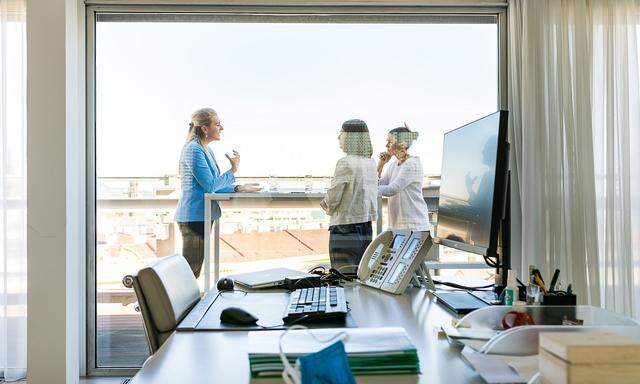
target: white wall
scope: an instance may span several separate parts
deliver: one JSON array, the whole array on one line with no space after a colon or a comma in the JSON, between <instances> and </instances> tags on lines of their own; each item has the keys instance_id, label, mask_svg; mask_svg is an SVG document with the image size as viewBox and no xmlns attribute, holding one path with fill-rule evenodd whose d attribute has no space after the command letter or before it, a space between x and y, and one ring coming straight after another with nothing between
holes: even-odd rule
<instances>
[{"instance_id":1,"label":"white wall","mask_svg":"<svg viewBox=\"0 0 640 384\"><path fill-rule=\"evenodd\" d=\"M81 178L83 149L77 135L84 131L82 121L82 67L80 60L78 18L79 3L75 0L27 0L27 155L28 293L28 380L29 384L48 383L77 383L79 374L79 289L80 277L79 260L85 256L80 240L85 235L81 209L83 202Z\"/></svg>"},{"instance_id":2,"label":"white wall","mask_svg":"<svg viewBox=\"0 0 640 384\"><path fill-rule=\"evenodd\" d=\"M67 81L66 94L67 102L66 147L67 221L67 272L69 277L67 281L67 295L76 305L68 308L68 313L72 320L67 322L67 333L77 337L68 339L67 353L79 363L73 367L73 374L78 377L78 367L80 376L84 376L86 372L86 238L86 218L85 146L85 29L84 25L85 13L84 0L66 0L66 77Z\"/></svg>"}]
</instances>

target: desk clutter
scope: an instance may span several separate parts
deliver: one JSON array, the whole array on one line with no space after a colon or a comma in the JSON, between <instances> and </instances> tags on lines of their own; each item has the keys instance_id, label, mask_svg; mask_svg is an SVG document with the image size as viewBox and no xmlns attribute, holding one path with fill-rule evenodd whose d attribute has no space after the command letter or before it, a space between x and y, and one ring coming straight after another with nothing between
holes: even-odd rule
<instances>
[{"instance_id":1,"label":"desk clutter","mask_svg":"<svg viewBox=\"0 0 640 384\"><path fill-rule=\"evenodd\" d=\"M445 324L442 328L444 333L451 344L461 346L466 346L472 349L483 353L526 356L538 354L538 335L544 332L583 332L595 330L621 329L625 332L635 332L640 329L637 322L625 316L595 306L491 306L470 313L450 326Z\"/></svg>"},{"instance_id":2,"label":"desk clutter","mask_svg":"<svg viewBox=\"0 0 640 384\"><path fill-rule=\"evenodd\" d=\"M583 315L590 311L589 326L521 326L518 332L511 332L500 340L500 331L478 330L467 328L456 328L446 335L450 338L454 338L465 346L461 354L463 359L489 384L498 383L534 383L553 384L640 383L640 327L629 322L623 325L614 318L602 319L608 315L597 308L593 311L584 307Z\"/></svg>"},{"instance_id":3,"label":"desk clutter","mask_svg":"<svg viewBox=\"0 0 640 384\"><path fill-rule=\"evenodd\" d=\"M568 285L566 289L562 290L562 284L558 281L560 273L560 269L555 269L548 286L547 286L539 269L532 265L529 265L529 285L525 286L522 282L518 281L519 287L519 297L522 302L526 300L527 304L531 304L538 302L542 305L549 305L572 306L576 305L577 301L577 296L573 293L571 284Z\"/></svg>"},{"instance_id":4,"label":"desk clutter","mask_svg":"<svg viewBox=\"0 0 640 384\"><path fill-rule=\"evenodd\" d=\"M354 375L384 375L411 374L416 375L420 373L420 368L418 354L416 348L403 328L395 327L385 327L381 328L333 328L308 330L304 329L290 330L282 339L282 350L290 364L294 366L298 358L323 350L331 344L321 342L334 339L343 332L347 336L344 341L344 348L346 352L348 364ZM285 367L280 357L280 339L284 331L266 331L262 332L249 332L248 337L248 350L251 378L266 377L280 377Z\"/></svg>"}]
</instances>

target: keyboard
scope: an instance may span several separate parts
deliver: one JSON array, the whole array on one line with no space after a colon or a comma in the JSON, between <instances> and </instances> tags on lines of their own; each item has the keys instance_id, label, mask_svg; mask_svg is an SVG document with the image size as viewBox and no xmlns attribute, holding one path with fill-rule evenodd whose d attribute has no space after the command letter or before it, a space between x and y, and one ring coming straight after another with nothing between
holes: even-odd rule
<instances>
[{"instance_id":1,"label":"keyboard","mask_svg":"<svg viewBox=\"0 0 640 384\"><path fill-rule=\"evenodd\" d=\"M344 288L340 287L326 285L319 287L298 289L291 292L289 302L285 310L283 317L283 321L288 324L292 323L315 322L344 322L348 311L344 293Z\"/></svg>"}]
</instances>

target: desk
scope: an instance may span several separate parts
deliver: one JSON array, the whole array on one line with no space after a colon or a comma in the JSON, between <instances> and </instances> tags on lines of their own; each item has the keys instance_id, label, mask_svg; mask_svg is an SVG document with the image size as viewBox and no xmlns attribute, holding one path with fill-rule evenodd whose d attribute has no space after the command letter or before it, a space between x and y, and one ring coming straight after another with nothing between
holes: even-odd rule
<instances>
[{"instance_id":1,"label":"desk","mask_svg":"<svg viewBox=\"0 0 640 384\"><path fill-rule=\"evenodd\" d=\"M316 191L302 192L296 192L284 190L276 192L238 193L206 193L204 196L204 204L205 210L204 217L205 223L211 222L211 202L215 201L219 203L222 209L227 209L239 205L245 208L248 207L265 208L306 207L320 209L320 203L325 196L325 192ZM211 286L210 283L210 227L205 224L204 241L204 263L203 267L204 277L204 291L208 292ZM219 220L215 220L214 225L214 250L213 261L214 281L219 280L220 248L220 227ZM381 200L378 201L378 219L376 223L376 231L379 235L382 225L382 207Z\"/></svg>"},{"instance_id":2,"label":"desk","mask_svg":"<svg viewBox=\"0 0 640 384\"><path fill-rule=\"evenodd\" d=\"M424 289L408 288L406 294L399 296L389 294L362 285L351 285L344 288L351 308L351 313L359 327L401 326L405 329L418 350L422 374L419 378L412 376L383 376L379 377L367 376L356 376L357 383L396 383L400 382L439 383L482 383L481 378L459 358L459 349L451 348L445 339L439 339L433 328L450 323L453 315L434 302L433 296ZM223 383L250 383L249 365L247 351L247 332L237 331L227 332L178 332L173 334L154 356L149 358L130 384Z\"/></svg>"}]
</instances>

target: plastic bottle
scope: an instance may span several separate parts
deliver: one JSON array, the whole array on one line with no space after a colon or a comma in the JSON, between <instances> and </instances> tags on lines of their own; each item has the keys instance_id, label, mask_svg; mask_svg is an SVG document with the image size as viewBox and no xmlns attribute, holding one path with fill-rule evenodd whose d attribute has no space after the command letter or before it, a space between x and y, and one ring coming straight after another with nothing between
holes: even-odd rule
<instances>
[{"instance_id":1,"label":"plastic bottle","mask_svg":"<svg viewBox=\"0 0 640 384\"><path fill-rule=\"evenodd\" d=\"M516 291L517 287L517 283L515 275L513 271L509 270L508 272L507 285L504 290L504 304L509 306L513 306L517 298L517 294Z\"/></svg>"}]
</instances>

